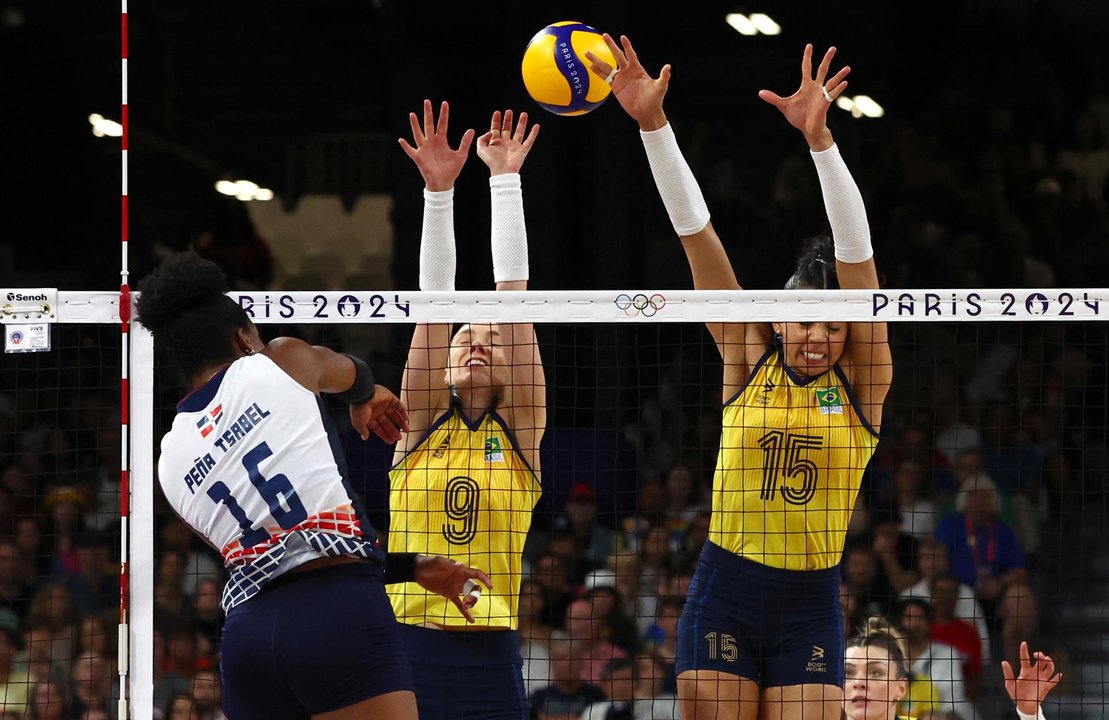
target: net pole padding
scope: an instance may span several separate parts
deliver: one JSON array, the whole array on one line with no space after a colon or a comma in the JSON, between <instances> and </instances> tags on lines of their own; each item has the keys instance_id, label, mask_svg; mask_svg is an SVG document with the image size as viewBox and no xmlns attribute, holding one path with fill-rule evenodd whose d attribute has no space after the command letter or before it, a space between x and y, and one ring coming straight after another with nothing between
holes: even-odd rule
<instances>
[{"instance_id":1,"label":"net pole padding","mask_svg":"<svg viewBox=\"0 0 1109 720\"><path fill-rule=\"evenodd\" d=\"M279 290L230 293L256 324L311 323L316 324L502 322L555 323L660 322L667 323L710 322L835 321L839 322L1034 321L1085 321L1109 319L1109 288L1032 288L1028 289L996 289L770 290L662 290L409 292L364 290L283 292Z\"/></svg>"},{"instance_id":2,"label":"net pole padding","mask_svg":"<svg viewBox=\"0 0 1109 720\"><path fill-rule=\"evenodd\" d=\"M156 476L154 460L154 414L155 410L154 345L152 334L140 323L132 323L130 333L132 377L130 382L131 398L131 445L132 475L130 512L131 540L128 553L129 605L128 609L129 679L132 720L153 720L154 607L155 541L154 502Z\"/></svg>"}]
</instances>

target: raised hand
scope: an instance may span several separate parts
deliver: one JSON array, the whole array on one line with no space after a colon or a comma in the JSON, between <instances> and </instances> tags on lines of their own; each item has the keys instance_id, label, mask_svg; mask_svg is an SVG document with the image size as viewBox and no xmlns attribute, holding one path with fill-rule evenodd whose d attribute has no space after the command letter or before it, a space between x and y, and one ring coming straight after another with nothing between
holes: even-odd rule
<instances>
[{"instance_id":1,"label":"raised hand","mask_svg":"<svg viewBox=\"0 0 1109 720\"><path fill-rule=\"evenodd\" d=\"M409 431L409 421L407 409L401 400L387 388L377 384L373 397L365 403L350 406L349 410L352 426L363 440L367 440L371 431L387 443L392 444L397 442L402 438L402 434Z\"/></svg>"},{"instance_id":2,"label":"raised hand","mask_svg":"<svg viewBox=\"0 0 1109 720\"><path fill-rule=\"evenodd\" d=\"M510 109L503 112L495 111L492 116L489 131L477 139L477 155L489 168L492 176L519 172L527 155L535 142L540 126L536 124L532 126L530 133L527 132L528 116L526 112L521 113L513 130L513 111Z\"/></svg>"},{"instance_id":3,"label":"raised hand","mask_svg":"<svg viewBox=\"0 0 1109 720\"><path fill-rule=\"evenodd\" d=\"M460 563L441 556L421 556L417 557L416 563L415 580L421 587L444 597L451 601L469 622L474 623L475 619L470 610L480 599L480 587L475 584L479 581L488 588L492 588L488 576L480 570L468 567Z\"/></svg>"},{"instance_id":4,"label":"raised hand","mask_svg":"<svg viewBox=\"0 0 1109 720\"><path fill-rule=\"evenodd\" d=\"M425 99L423 107L423 119L422 126L416 113L410 113L409 117L415 148L403 138L398 139L400 146L418 167L428 190L439 192L450 189L454 184L466 161L470 147L476 133L473 129L466 130L457 149L451 149L447 137L449 117L449 106L446 101L442 101L438 121L435 120L431 101Z\"/></svg>"},{"instance_id":5,"label":"raised hand","mask_svg":"<svg viewBox=\"0 0 1109 720\"><path fill-rule=\"evenodd\" d=\"M1008 661L1002 661L1002 666L1006 690L1020 712L1026 714L1035 716L1048 693L1059 684L1063 677L1061 673L1056 674L1054 662L1050 656L1037 651L1031 658L1027 642L1022 642L1020 648L1020 673L1015 677L1013 669ZM1031 665L1033 657L1037 664Z\"/></svg>"},{"instance_id":6,"label":"raised hand","mask_svg":"<svg viewBox=\"0 0 1109 720\"><path fill-rule=\"evenodd\" d=\"M845 66L828 79L828 72L837 48L829 47L814 76L812 70L812 57L813 47L811 43L805 46L801 69L801 84L796 92L784 98L769 90L760 90L758 94L760 98L778 108L792 125L803 133L811 149L820 151L832 146L832 138L826 124L827 111L831 104L847 87L846 77L850 72L850 66Z\"/></svg>"},{"instance_id":7,"label":"raised hand","mask_svg":"<svg viewBox=\"0 0 1109 720\"><path fill-rule=\"evenodd\" d=\"M608 33L603 33L603 38L617 62L617 72L610 82L613 93L624 110L645 130L656 130L667 124L662 105L670 80L671 68L669 64L663 66L658 78L652 78L643 67L629 39L621 35L622 50ZM602 77L609 77L614 68L591 52L587 51L586 56L592 70Z\"/></svg>"}]
</instances>

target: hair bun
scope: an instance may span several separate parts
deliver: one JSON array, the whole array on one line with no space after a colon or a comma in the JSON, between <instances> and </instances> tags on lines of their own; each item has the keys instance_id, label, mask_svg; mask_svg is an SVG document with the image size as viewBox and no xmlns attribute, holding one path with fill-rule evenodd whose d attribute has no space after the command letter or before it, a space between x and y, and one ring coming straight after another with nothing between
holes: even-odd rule
<instances>
[{"instance_id":1,"label":"hair bun","mask_svg":"<svg viewBox=\"0 0 1109 720\"><path fill-rule=\"evenodd\" d=\"M228 292L229 284L225 274L218 265L189 250L170 257L139 283L139 298L136 305L138 321L156 335L189 311L201 308L217 300Z\"/></svg>"}]
</instances>

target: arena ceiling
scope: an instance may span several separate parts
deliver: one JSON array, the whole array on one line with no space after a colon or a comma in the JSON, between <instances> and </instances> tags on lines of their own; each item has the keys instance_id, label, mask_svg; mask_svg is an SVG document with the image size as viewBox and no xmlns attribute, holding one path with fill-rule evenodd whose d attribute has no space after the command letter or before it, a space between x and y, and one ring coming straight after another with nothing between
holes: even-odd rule
<instances>
[{"instance_id":1,"label":"arena ceiling","mask_svg":"<svg viewBox=\"0 0 1109 720\"><path fill-rule=\"evenodd\" d=\"M650 70L666 61L674 65L671 111L761 133L768 118L755 97L758 88L792 89L803 43L839 46L841 59L853 66L853 87L907 113L942 80L958 76L964 66L982 93L1008 94L1032 105L1045 82L1063 85L1105 79L1105 49L1099 33L1109 25L1109 4L1093 0L943 0L928 3L852 2L697 2L674 4L663 13L633 1L487 4L398 0L272 0L255 2L139 0L130 3L129 101L133 143L129 166L133 197L186 217L192 206L187 194L209 192L215 175L250 177L289 197L306 189L292 164L297 152L319 137L371 136L388 148L406 128L406 113L425 97L453 100L459 125L478 126L498 107L530 108L567 147L603 148L605 133L625 127L615 109L605 107L585 119L550 118L532 105L519 80L519 57L529 37L548 22L573 18L635 39ZM1 187L9 202L4 239L25 262L38 256L11 239L38 234L72 241L93 231L107 239L118 236L118 158L112 141L92 138L86 118L92 112L118 116L120 92L119 3L46 3L39 0L0 0L0 61L5 69L6 176ZM771 14L784 28L779 37L744 38L723 23L725 12L758 10ZM391 169L366 182L389 185ZM61 202L73 208L65 214L52 211ZM106 267L118 261L107 251ZM1063 65L1074 75L1055 73Z\"/></svg>"}]
</instances>

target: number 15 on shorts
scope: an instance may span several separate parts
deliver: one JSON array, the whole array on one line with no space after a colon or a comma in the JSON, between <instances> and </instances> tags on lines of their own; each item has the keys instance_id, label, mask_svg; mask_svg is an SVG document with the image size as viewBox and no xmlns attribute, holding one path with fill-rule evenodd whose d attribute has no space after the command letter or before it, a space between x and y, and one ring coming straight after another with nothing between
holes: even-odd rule
<instances>
[{"instance_id":1,"label":"number 15 on shorts","mask_svg":"<svg viewBox=\"0 0 1109 720\"><path fill-rule=\"evenodd\" d=\"M708 646L708 658L714 660L718 658L728 662L732 662L736 660L738 656L738 648L735 637L729 634L711 632L706 634L705 639Z\"/></svg>"}]
</instances>

